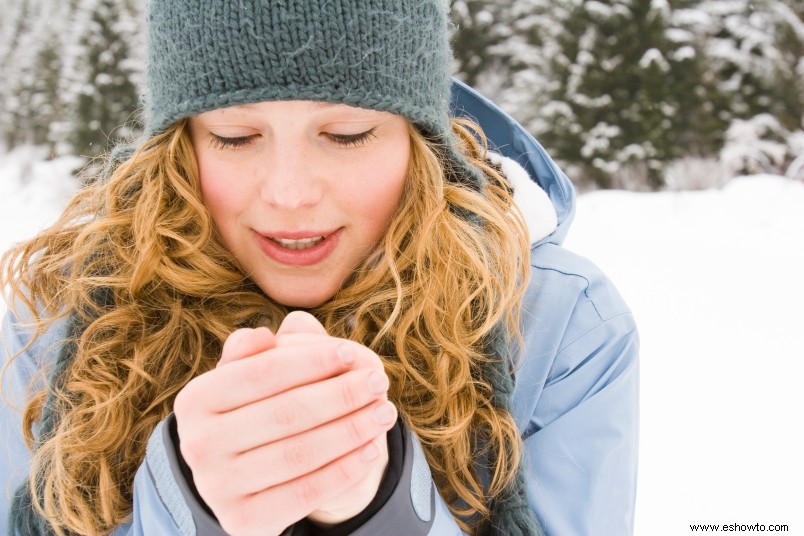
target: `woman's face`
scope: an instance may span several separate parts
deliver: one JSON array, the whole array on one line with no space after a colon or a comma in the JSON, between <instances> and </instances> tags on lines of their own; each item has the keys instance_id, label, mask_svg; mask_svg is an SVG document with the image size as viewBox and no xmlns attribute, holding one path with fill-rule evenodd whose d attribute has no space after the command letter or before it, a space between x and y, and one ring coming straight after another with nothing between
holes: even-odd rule
<instances>
[{"instance_id":1,"label":"woman's face","mask_svg":"<svg viewBox=\"0 0 804 536\"><path fill-rule=\"evenodd\" d=\"M191 137L198 164L203 198L224 243L261 289L271 298L290 307L315 307L333 296L354 269L373 250L399 204L407 174L410 151L410 141L407 120L396 115L342 105L300 101L274 101L215 110L198 115L190 120Z\"/></svg>"}]
</instances>

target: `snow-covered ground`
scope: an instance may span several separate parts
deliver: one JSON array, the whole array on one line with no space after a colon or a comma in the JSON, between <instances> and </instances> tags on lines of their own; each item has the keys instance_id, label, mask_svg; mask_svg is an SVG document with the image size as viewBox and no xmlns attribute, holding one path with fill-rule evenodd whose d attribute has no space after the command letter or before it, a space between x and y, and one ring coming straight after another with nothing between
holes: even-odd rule
<instances>
[{"instance_id":1,"label":"snow-covered ground","mask_svg":"<svg viewBox=\"0 0 804 536\"><path fill-rule=\"evenodd\" d=\"M635 313L642 338L641 431L640 466L636 533L641 536L690 534L690 524L788 524L791 534L804 534L804 384L804 183L766 175L740 178L715 191L647 193L601 191L580 196L577 216L567 246L595 260L613 279Z\"/></svg>"},{"instance_id":2,"label":"snow-covered ground","mask_svg":"<svg viewBox=\"0 0 804 536\"><path fill-rule=\"evenodd\" d=\"M804 534L804 430L801 423L804 406L804 183L767 175L740 178L715 191L647 193L604 191L581 195L576 219L567 246L595 261L610 275L634 310L642 336L641 437L640 470L636 534L640 536L672 536L691 533L690 524L788 524L790 534ZM30 155L21 151L0 157L0 251L52 221L76 186L63 181L64 174L79 164L74 158L26 165ZM25 169L28 179L19 179Z\"/></svg>"},{"instance_id":3,"label":"snow-covered ground","mask_svg":"<svg viewBox=\"0 0 804 536\"><path fill-rule=\"evenodd\" d=\"M51 161L43 161L41 151L30 147L22 147L6 154L0 153L0 252L5 251L11 244L32 235L54 221L69 199L78 189L77 181L69 180L71 171L81 167L84 161L77 157L64 157ZM0 299L0 309L5 307L4 301Z\"/></svg>"}]
</instances>

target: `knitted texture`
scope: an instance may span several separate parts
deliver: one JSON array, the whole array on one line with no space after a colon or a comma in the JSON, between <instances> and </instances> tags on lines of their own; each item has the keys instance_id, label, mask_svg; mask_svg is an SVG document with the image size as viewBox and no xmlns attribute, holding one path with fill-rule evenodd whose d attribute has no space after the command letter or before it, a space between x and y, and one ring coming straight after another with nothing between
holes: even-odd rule
<instances>
[{"instance_id":1,"label":"knitted texture","mask_svg":"<svg viewBox=\"0 0 804 536\"><path fill-rule=\"evenodd\" d=\"M335 102L396 113L406 117L425 132L434 136L447 132L451 53L448 41L446 0L350 0L328 1L294 0L151 0L148 15L148 59L146 99L146 125L150 134L161 131L180 118L226 106L270 100L310 100Z\"/></svg>"}]
</instances>

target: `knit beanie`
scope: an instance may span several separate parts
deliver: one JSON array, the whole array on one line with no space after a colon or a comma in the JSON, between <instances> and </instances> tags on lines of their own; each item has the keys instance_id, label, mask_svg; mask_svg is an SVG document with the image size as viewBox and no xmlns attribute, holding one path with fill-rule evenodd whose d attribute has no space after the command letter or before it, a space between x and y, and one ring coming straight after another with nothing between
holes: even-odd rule
<instances>
[{"instance_id":1,"label":"knit beanie","mask_svg":"<svg viewBox=\"0 0 804 536\"><path fill-rule=\"evenodd\" d=\"M339 103L403 115L444 153L448 178L480 187L484 179L482 173L468 163L454 146L449 117L451 51L448 32L448 0L150 0L147 13L147 70L145 94L145 129L148 134L160 133L177 120L217 108L271 100L309 100Z\"/></svg>"}]
</instances>

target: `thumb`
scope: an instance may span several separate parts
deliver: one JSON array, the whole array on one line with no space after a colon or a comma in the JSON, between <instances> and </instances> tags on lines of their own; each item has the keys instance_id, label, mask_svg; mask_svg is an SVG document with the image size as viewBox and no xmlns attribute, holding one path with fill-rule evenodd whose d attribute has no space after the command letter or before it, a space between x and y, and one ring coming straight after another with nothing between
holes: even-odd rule
<instances>
[{"instance_id":1,"label":"thumb","mask_svg":"<svg viewBox=\"0 0 804 536\"><path fill-rule=\"evenodd\" d=\"M276 334L277 337L293 333L301 333L323 335L328 335L325 329L322 325L313 315L302 311L293 311L287 315L281 324Z\"/></svg>"},{"instance_id":2,"label":"thumb","mask_svg":"<svg viewBox=\"0 0 804 536\"><path fill-rule=\"evenodd\" d=\"M269 328L263 327L259 327L255 329L245 328L239 329L230 334L226 340L223 347L220 359L216 367L219 367L231 362L251 356L260 352L268 350L276 346L276 338Z\"/></svg>"}]
</instances>

